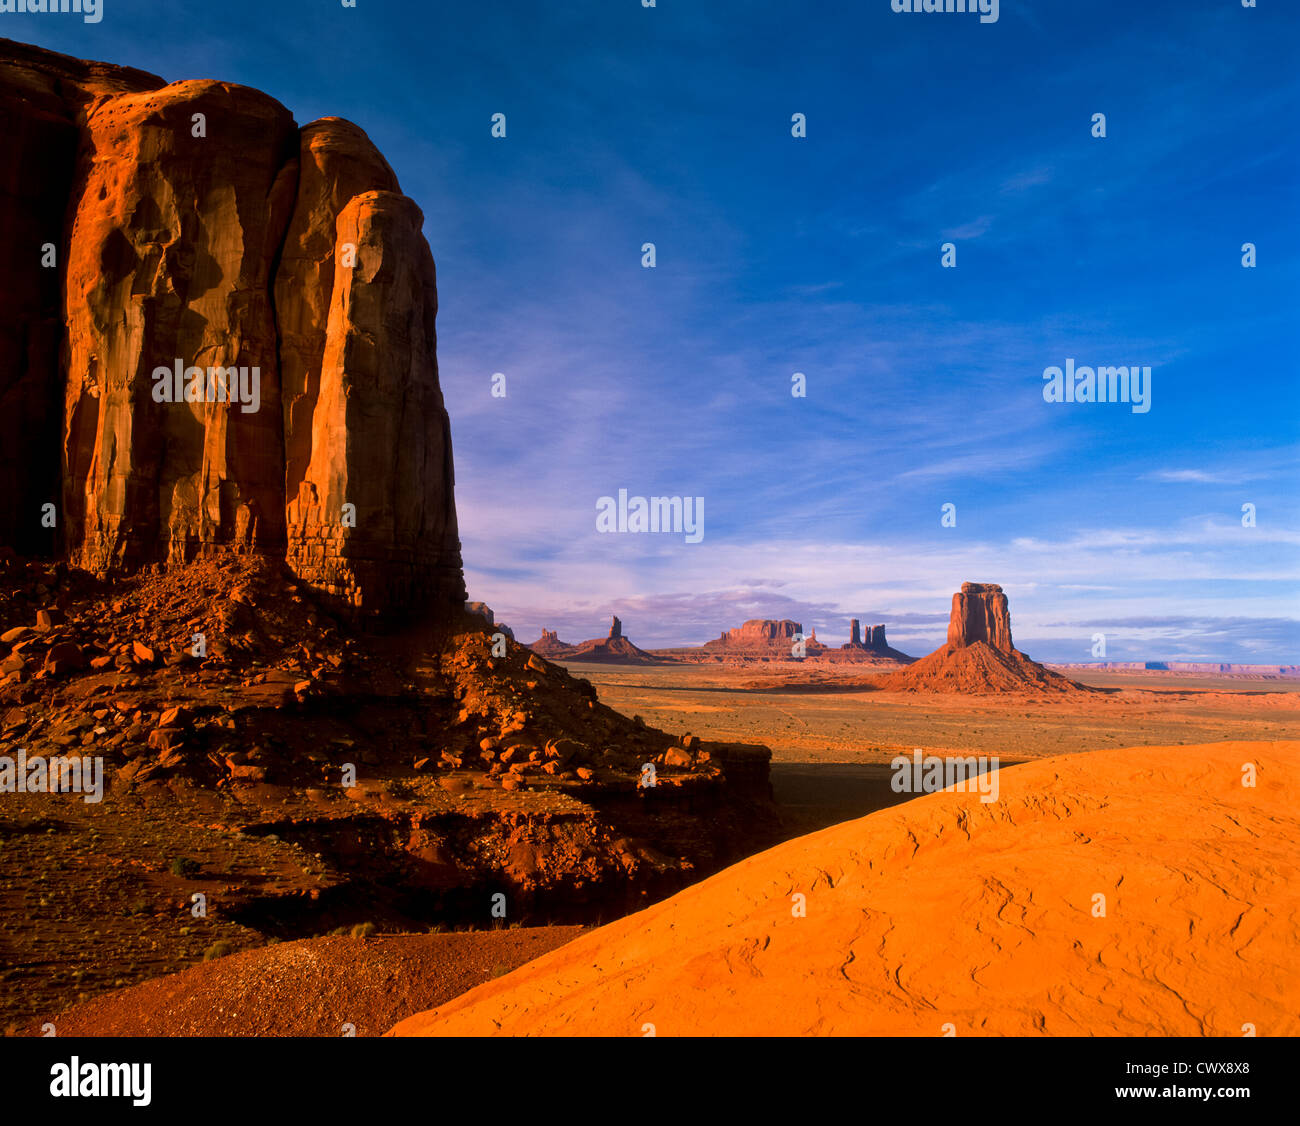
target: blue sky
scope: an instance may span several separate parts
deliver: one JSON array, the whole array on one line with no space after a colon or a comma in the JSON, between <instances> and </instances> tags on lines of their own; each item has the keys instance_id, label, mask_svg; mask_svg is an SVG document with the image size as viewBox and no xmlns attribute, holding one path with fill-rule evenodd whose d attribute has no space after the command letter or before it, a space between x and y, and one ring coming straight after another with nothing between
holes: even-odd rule
<instances>
[{"instance_id":1,"label":"blue sky","mask_svg":"<svg viewBox=\"0 0 1300 1126\"><path fill-rule=\"evenodd\" d=\"M439 360L455 441L458 504L469 590L530 641L546 626L572 642L603 633L612 612L642 646L701 642L749 617L791 617L840 642L850 616L888 624L891 642L918 655L942 643L950 595L964 580L1000 582L1009 593L1016 642L1040 660L1090 660L1093 633L1106 634L1108 658L1300 662L1300 177L1294 124L1300 117L1300 3L1003 1L996 24L957 14L895 14L886 0L801 5L699 0L437 4L326 0L206 4L108 0L99 25L68 15L0 15L0 34L84 57L137 65L170 79L218 78L262 88L303 122L332 113L365 127L423 211L439 274ZM628 493L704 497L705 537L597 533L597 498ZM1042 371L1065 363L1152 366L1152 405L1044 403ZM1258 267L1241 268L1241 243L1258 245ZM792 372L807 374L807 398L790 396ZM957 268L941 268L941 243L956 244ZM491 115L506 113L507 138L490 137ZM806 114L807 138L791 137L793 113ZM656 243L657 267L640 265L645 241ZM506 373L506 398L491 397L494 372ZM1090 135L1096 112L1107 114L1107 138ZM956 527L941 527L943 504L956 505Z\"/></svg>"}]
</instances>

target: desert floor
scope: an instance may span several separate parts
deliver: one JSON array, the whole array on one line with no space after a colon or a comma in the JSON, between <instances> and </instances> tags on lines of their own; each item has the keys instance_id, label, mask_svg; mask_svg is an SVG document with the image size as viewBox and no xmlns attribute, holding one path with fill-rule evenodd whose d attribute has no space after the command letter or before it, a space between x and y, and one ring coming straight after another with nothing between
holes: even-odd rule
<instances>
[{"instance_id":1,"label":"desert floor","mask_svg":"<svg viewBox=\"0 0 1300 1126\"><path fill-rule=\"evenodd\" d=\"M783 665L638 667L572 664L569 669L596 684L603 702L665 730L716 739L766 743L773 749L772 782L789 840L914 798L891 789L889 760L918 747L928 753L996 756L1003 767L1050 756L1103 751L1110 748L1292 739L1300 732L1300 680L1069 672L1103 691L1082 699L913 695L875 690L863 669L809 669ZM97 826L93 839L82 840L57 820L34 820L21 831L0 832L0 845L11 864L29 860L43 875L41 888L26 888L23 907L7 917L0 943L25 931L24 920L48 915L40 946L50 954L47 993L65 1002L36 1010L50 1013L80 1000L80 1007L61 1018L88 1032L335 1033L332 1026L347 1018L366 1036L407 1015L430 1009L577 934L566 927L372 939L321 938L273 945L209 963L198 961L215 934L245 947L249 935L202 928L160 936L153 913L132 901L135 873L123 865L89 882L77 876L86 867L112 866L113 834L155 834L160 855L195 853L196 845L127 818ZM239 854L209 859L223 880L252 874L291 887L306 878L265 840L249 840ZM292 1004L280 1004L271 1028L257 1015L264 990L243 994L230 983L305 967L312 985ZM89 894L101 900L95 934L81 932L65 897ZM11 1031L32 1028L32 1003L10 994L2 1012ZM351 1018L314 1002L319 986L347 1000ZM0 982L17 985L18 969L0 965ZM355 946L385 945L358 962ZM364 1001L371 987L384 996Z\"/></svg>"},{"instance_id":2,"label":"desert floor","mask_svg":"<svg viewBox=\"0 0 1300 1126\"><path fill-rule=\"evenodd\" d=\"M1238 676L1207 677L1168 673L1063 672L1071 678L1105 691L1083 698L927 695L870 689L873 674L855 666L800 666L792 662L728 667L715 665L616 666L565 662L570 671L594 682L604 703L661 729L713 739L766 743L773 751L772 782L790 837L863 815L913 797L891 790L889 761L918 747L928 754L996 756L1002 766L1054 755L1145 745L1199 744L1233 740L1282 740L1300 735L1300 679Z\"/></svg>"},{"instance_id":3,"label":"desert floor","mask_svg":"<svg viewBox=\"0 0 1300 1126\"><path fill-rule=\"evenodd\" d=\"M1300 995L1300 896L1292 879L1300 850L1295 795L1300 776L1300 741L1133 747L1040 759L1001 770L999 799L950 789L789 841L744 860L662 902L596 930L440 1007L399 1023L395 1035L798 1036L1294 1036Z\"/></svg>"}]
</instances>

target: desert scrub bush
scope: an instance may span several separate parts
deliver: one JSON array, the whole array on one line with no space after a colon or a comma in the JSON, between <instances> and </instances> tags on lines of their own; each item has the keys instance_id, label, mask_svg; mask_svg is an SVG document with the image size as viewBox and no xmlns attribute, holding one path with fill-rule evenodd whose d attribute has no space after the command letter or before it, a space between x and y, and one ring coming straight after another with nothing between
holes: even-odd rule
<instances>
[{"instance_id":1,"label":"desert scrub bush","mask_svg":"<svg viewBox=\"0 0 1300 1126\"><path fill-rule=\"evenodd\" d=\"M235 946L231 942L224 940L218 940L209 946L204 952L202 957L204 962L211 961L229 955L235 951Z\"/></svg>"},{"instance_id":2,"label":"desert scrub bush","mask_svg":"<svg viewBox=\"0 0 1300 1126\"><path fill-rule=\"evenodd\" d=\"M351 930L351 935L354 937L364 938L374 936L377 932L377 928L373 922L365 922L355 925Z\"/></svg>"},{"instance_id":3,"label":"desert scrub bush","mask_svg":"<svg viewBox=\"0 0 1300 1126\"><path fill-rule=\"evenodd\" d=\"M169 863L169 870L172 875L179 877L192 877L198 874L200 870L200 864L189 857L176 857Z\"/></svg>"}]
</instances>

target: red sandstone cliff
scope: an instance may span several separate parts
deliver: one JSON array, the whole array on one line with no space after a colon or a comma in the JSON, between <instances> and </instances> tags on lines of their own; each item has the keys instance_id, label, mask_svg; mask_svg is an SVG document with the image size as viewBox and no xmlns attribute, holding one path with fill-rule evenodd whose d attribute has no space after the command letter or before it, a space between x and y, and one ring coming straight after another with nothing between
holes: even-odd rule
<instances>
[{"instance_id":1,"label":"red sandstone cliff","mask_svg":"<svg viewBox=\"0 0 1300 1126\"><path fill-rule=\"evenodd\" d=\"M13 158L0 173L0 297L7 309L0 335L0 467L12 485L0 492L0 542L26 552L64 552L74 563L100 573L134 570L150 562L179 563L221 547L284 558L301 578L359 612L461 605L464 595L454 499L450 434L436 363L436 279L419 208L402 194L392 170L358 127L332 117L299 128L286 108L259 91L216 81L177 82L0 40L0 120ZM180 367L180 380L159 379L158 371Z\"/></svg>"}]
</instances>

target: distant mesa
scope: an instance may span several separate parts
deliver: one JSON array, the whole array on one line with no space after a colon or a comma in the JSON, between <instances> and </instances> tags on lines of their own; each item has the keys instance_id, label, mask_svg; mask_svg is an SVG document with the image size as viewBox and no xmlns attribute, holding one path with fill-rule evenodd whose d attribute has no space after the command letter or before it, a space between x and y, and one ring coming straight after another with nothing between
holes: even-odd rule
<instances>
[{"instance_id":1,"label":"distant mesa","mask_svg":"<svg viewBox=\"0 0 1300 1126\"><path fill-rule=\"evenodd\" d=\"M541 639L527 646L539 655L551 659L562 659L571 656L577 646L560 640L556 632L543 629Z\"/></svg>"},{"instance_id":2,"label":"distant mesa","mask_svg":"<svg viewBox=\"0 0 1300 1126\"><path fill-rule=\"evenodd\" d=\"M869 627L865 641L858 618L850 620L850 641L842 645L827 644L817 638L815 629L805 636L802 623L788 619L751 619L698 648L661 651L685 661L789 661L796 658L796 643L803 641L803 659L815 662L842 663L908 663L914 659L888 645L883 624Z\"/></svg>"},{"instance_id":3,"label":"distant mesa","mask_svg":"<svg viewBox=\"0 0 1300 1126\"><path fill-rule=\"evenodd\" d=\"M805 657L822 656L829 648L816 638L815 629L805 638L802 624L791 620L752 619L735 629L724 631L719 638L704 644L702 650L707 653L732 657L770 659L792 659L796 645L802 638Z\"/></svg>"},{"instance_id":4,"label":"distant mesa","mask_svg":"<svg viewBox=\"0 0 1300 1126\"><path fill-rule=\"evenodd\" d=\"M1123 672L1162 672L1184 674L1200 674L1242 676L1271 679L1300 676L1300 665L1270 665L1193 661L1163 661L1154 660L1128 662L1106 661L1082 662L1053 662L1054 668L1074 668L1092 671Z\"/></svg>"},{"instance_id":5,"label":"distant mesa","mask_svg":"<svg viewBox=\"0 0 1300 1126\"><path fill-rule=\"evenodd\" d=\"M740 627L724 631L718 639L705 643L704 650L722 650L730 652L751 652L765 654L782 654L788 657L797 637L803 636L803 624L787 619L778 620L755 619L744 622Z\"/></svg>"},{"instance_id":6,"label":"distant mesa","mask_svg":"<svg viewBox=\"0 0 1300 1126\"><path fill-rule=\"evenodd\" d=\"M880 679L880 688L916 692L978 694L1021 693L1089 693L1094 691L1044 667L1013 647L1007 598L999 585L965 582L953 597L947 644L903 670Z\"/></svg>"}]
</instances>

